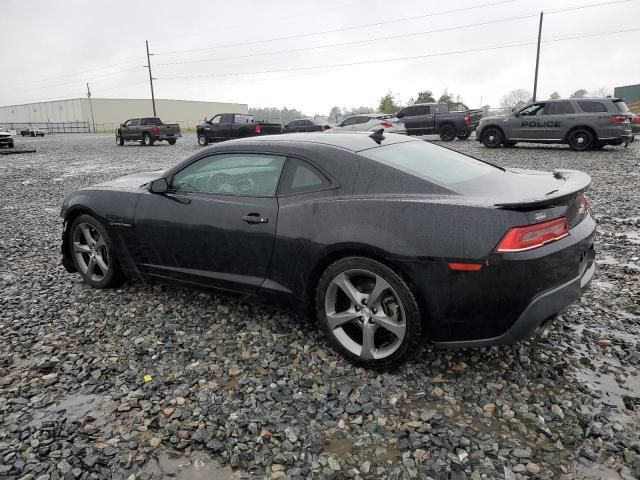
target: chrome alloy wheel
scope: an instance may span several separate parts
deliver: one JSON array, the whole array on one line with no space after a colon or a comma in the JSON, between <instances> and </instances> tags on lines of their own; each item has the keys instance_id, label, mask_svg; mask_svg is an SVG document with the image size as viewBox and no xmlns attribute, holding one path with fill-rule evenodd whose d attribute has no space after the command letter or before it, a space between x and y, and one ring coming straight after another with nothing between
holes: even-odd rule
<instances>
[{"instance_id":1,"label":"chrome alloy wheel","mask_svg":"<svg viewBox=\"0 0 640 480\"><path fill-rule=\"evenodd\" d=\"M109 272L110 264L109 256L106 244L101 235L95 227L88 223L79 223L73 232L72 244L73 252L77 265L85 276L92 280L97 282L102 281Z\"/></svg>"},{"instance_id":2,"label":"chrome alloy wheel","mask_svg":"<svg viewBox=\"0 0 640 480\"><path fill-rule=\"evenodd\" d=\"M348 270L336 276L331 282L325 294L324 304L327 323L329 329L344 348L363 359L382 359L391 355L400 347L406 334L406 318L404 308L398 296L389 283L380 276L366 270Z\"/></svg>"}]
</instances>

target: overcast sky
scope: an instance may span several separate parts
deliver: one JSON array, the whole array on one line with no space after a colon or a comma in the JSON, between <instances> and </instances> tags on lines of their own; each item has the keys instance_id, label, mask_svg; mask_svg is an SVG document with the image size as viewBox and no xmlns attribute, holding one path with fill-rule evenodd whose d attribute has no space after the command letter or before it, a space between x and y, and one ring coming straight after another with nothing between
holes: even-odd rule
<instances>
[{"instance_id":1,"label":"overcast sky","mask_svg":"<svg viewBox=\"0 0 640 480\"><path fill-rule=\"evenodd\" d=\"M486 104L497 106L503 94L519 87L532 91L539 12L545 10L539 81L539 98L547 98L554 90L565 96L580 88L590 89L640 83L640 0L556 13L551 11L608 2L604 0L453 0L445 2L410 0L325 0L321 1L269 0L202 1L168 0L138 1L2 0L0 105L86 96L85 82L91 82L94 97L141 98L150 97L144 42L149 39L157 98L187 99L248 103L251 107L284 106L313 114L326 114L333 105L342 107L373 106L389 89L403 102L426 88L439 95L446 87L474 108ZM552 42L569 36L636 29L631 32ZM525 45L489 50L488 48L515 44Z\"/></svg>"}]
</instances>

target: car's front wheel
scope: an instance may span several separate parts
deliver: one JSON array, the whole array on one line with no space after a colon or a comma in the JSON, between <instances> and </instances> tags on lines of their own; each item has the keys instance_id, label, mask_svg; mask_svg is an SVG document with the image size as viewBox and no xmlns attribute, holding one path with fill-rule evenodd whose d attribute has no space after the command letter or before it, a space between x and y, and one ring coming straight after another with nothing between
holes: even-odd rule
<instances>
[{"instance_id":1,"label":"car's front wheel","mask_svg":"<svg viewBox=\"0 0 640 480\"><path fill-rule=\"evenodd\" d=\"M316 293L316 311L320 327L331 346L352 362L363 367L374 368L389 368L403 363L411 356L421 350L422 324L419 306L411 290L403 279L394 271L382 263L363 257L347 257L337 261L327 268L320 279Z\"/></svg>"},{"instance_id":2,"label":"car's front wheel","mask_svg":"<svg viewBox=\"0 0 640 480\"><path fill-rule=\"evenodd\" d=\"M96 288L104 288L116 286L122 282L122 274L116 259L114 246L107 232L100 222L90 215L84 214L74 220L70 230L69 247L75 267L82 277L85 283Z\"/></svg>"},{"instance_id":3,"label":"car's front wheel","mask_svg":"<svg viewBox=\"0 0 640 480\"><path fill-rule=\"evenodd\" d=\"M199 134L198 137L198 144L201 146L207 146L209 142L208 141L207 137L203 134Z\"/></svg>"},{"instance_id":4,"label":"car's front wheel","mask_svg":"<svg viewBox=\"0 0 640 480\"><path fill-rule=\"evenodd\" d=\"M125 142L123 137L119 134L117 134L116 137L116 144L120 146L123 146Z\"/></svg>"},{"instance_id":5,"label":"car's front wheel","mask_svg":"<svg viewBox=\"0 0 640 480\"><path fill-rule=\"evenodd\" d=\"M593 147L594 143L594 139L593 135L589 130L583 129L576 129L569 134L568 142L571 149L575 151L585 151L589 150Z\"/></svg>"},{"instance_id":6,"label":"car's front wheel","mask_svg":"<svg viewBox=\"0 0 640 480\"><path fill-rule=\"evenodd\" d=\"M145 133L143 136L143 144L146 146L153 146L154 142L154 141L150 134L149 133Z\"/></svg>"},{"instance_id":7,"label":"car's front wheel","mask_svg":"<svg viewBox=\"0 0 640 480\"><path fill-rule=\"evenodd\" d=\"M489 128L482 134L482 142L485 147L490 148L498 148L503 141L502 134L497 128Z\"/></svg>"}]
</instances>

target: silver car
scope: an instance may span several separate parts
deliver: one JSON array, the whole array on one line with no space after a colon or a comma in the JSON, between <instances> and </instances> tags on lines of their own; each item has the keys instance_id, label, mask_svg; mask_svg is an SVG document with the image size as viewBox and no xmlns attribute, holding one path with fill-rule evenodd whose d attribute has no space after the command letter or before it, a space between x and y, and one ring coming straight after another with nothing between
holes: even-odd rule
<instances>
[{"instance_id":1,"label":"silver car","mask_svg":"<svg viewBox=\"0 0 640 480\"><path fill-rule=\"evenodd\" d=\"M394 114L372 113L355 115L348 117L339 124L331 128L328 132L367 131L375 131L381 128L390 133L405 133L404 123L400 121Z\"/></svg>"}]
</instances>

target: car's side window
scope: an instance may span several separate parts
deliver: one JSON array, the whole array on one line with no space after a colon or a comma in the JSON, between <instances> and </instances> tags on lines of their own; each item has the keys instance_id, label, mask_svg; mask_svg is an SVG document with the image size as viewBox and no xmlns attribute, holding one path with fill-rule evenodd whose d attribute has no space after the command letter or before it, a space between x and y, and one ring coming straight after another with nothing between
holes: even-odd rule
<instances>
[{"instance_id":1,"label":"car's side window","mask_svg":"<svg viewBox=\"0 0 640 480\"><path fill-rule=\"evenodd\" d=\"M425 115L429 113L429 107L427 106L421 106L416 108L416 115Z\"/></svg>"},{"instance_id":2,"label":"car's side window","mask_svg":"<svg viewBox=\"0 0 640 480\"><path fill-rule=\"evenodd\" d=\"M350 117L346 119L341 123L341 126L348 126L356 124L358 117Z\"/></svg>"},{"instance_id":3,"label":"car's side window","mask_svg":"<svg viewBox=\"0 0 640 480\"><path fill-rule=\"evenodd\" d=\"M283 179L278 190L278 195L283 196L299 194L326 189L332 186L331 181L315 167L306 161L295 158L288 158Z\"/></svg>"},{"instance_id":4,"label":"car's side window","mask_svg":"<svg viewBox=\"0 0 640 480\"><path fill-rule=\"evenodd\" d=\"M575 113L574 109L570 102L564 101L558 102L551 102L547 104L544 110L545 115L570 114Z\"/></svg>"},{"instance_id":5,"label":"car's side window","mask_svg":"<svg viewBox=\"0 0 640 480\"><path fill-rule=\"evenodd\" d=\"M373 119L373 117L363 116L361 117L356 117L356 121L355 124L361 124L366 123Z\"/></svg>"},{"instance_id":6,"label":"car's side window","mask_svg":"<svg viewBox=\"0 0 640 480\"><path fill-rule=\"evenodd\" d=\"M607 108L604 104L600 102L590 101L577 101L578 105L583 112L591 113L608 112Z\"/></svg>"},{"instance_id":7,"label":"car's side window","mask_svg":"<svg viewBox=\"0 0 640 480\"><path fill-rule=\"evenodd\" d=\"M141 126L148 126L149 124L149 123L148 119L143 119L141 122Z\"/></svg>"},{"instance_id":8,"label":"car's side window","mask_svg":"<svg viewBox=\"0 0 640 480\"><path fill-rule=\"evenodd\" d=\"M124 127L128 127L131 126L132 120L127 120L123 125Z\"/></svg>"},{"instance_id":9,"label":"car's side window","mask_svg":"<svg viewBox=\"0 0 640 480\"><path fill-rule=\"evenodd\" d=\"M215 115L210 121L211 124L219 124L221 119L221 115Z\"/></svg>"},{"instance_id":10,"label":"car's side window","mask_svg":"<svg viewBox=\"0 0 640 480\"><path fill-rule=\"evenodd\" d=\"M541 115L543 112L545 105L544 103L539 103L528 106L519 112L519 115L524 116L530 116Z\"/></svg>"},{"instance_id":11,"label":"car's side window","mask_svg":"<svg viewBox=\"0 0 640 480\"><path fill-rule=\"evenodd\" d=\"M138 126L139 124L139 119L132 119L131 122L132 123L128 126Z\"/></svg>"},{"instance_id":12,"label":"car's side window","mask_svg":"<svg viewBox=\"0 0 640 480\"><path fill-rule=\"evenodd\" d=\"M263 197L275 194L285 161L285 157L277 155L232 153L207 156L189 165L174 175L171 182L171 190L178 192L189 192L230 195L253 196Z\"/></svg>"}]
</instances>

